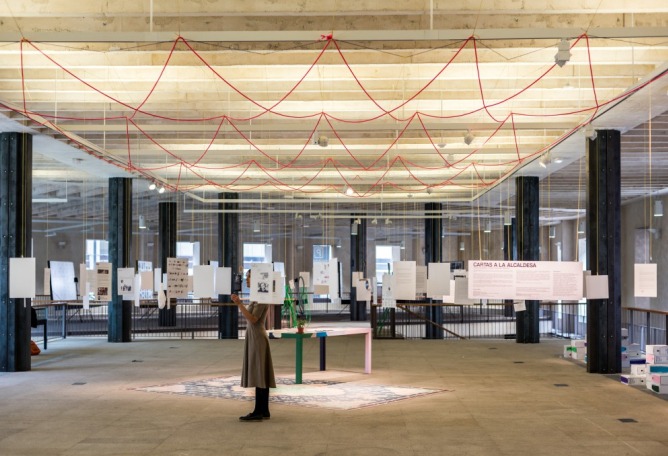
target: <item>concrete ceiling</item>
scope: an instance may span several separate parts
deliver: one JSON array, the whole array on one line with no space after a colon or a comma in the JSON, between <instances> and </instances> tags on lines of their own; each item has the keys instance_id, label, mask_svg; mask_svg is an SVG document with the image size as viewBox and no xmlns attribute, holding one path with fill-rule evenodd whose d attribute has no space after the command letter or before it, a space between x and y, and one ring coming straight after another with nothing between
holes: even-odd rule
<instances>
[{"instance_id":1,"label":"concrete ceiling","mask_svg":"<svg viewBox=\"0 0 668 456\"><path fill-rule=\"evenodd\" d=\"M471 218L488 217L497 225L513 202L513 178L519 175L540 176L544 224L583 215L585 128L613 128L623 131L623 198L632 199L668 188L668 80L663 76L668 64L668 6L664 0L520 1L503 0L282 2L205 1L156 2L150 1L78 2L52 0L0 4L0 130L28 129L35 133L35 199L35 203L37 219L81 218L83 204L91 224L103 216L106 179L113 176L138 176L137 196L155 202L166 198L182 201L186 209L210 210L220 192L240 192L244 210L258 212L256 201L274 205L274 217L292 217L296 209L336 219L354 210L371 216L419 217L424 202L439 202L461 222L453 229L470 229ZM572 54L563 66L555 65L555 54L563 38ZM150 180L168 188L160 197L145 189Z\"/></svg>"}]
</instances>

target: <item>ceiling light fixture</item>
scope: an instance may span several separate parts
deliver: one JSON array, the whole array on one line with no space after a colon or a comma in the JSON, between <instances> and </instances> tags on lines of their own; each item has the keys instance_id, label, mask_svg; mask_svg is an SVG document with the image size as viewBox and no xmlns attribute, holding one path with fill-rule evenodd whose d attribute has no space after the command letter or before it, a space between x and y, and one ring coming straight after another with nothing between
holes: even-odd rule
<instances>
[{"instance_id":1,"label":"ceiling light fixture","mask_svg":"<svg viewBox=\"0 0 668 456\"><path fill-rule=\"evenodd\" d=\"M377 218L375 218L371 220L371 224L373 225L377 225L378 221Z\"/></svg>"},{"instance_id":2,"label":"ceiling light fixture","mask_svg":"<svg viewBox=\"0 0 668 456\"><path fill-rule=\"evenodd\" d=\"M511 226L512 224L512 217L510 212L506 212L504 215L504 225L507 226Z\"/></svg>"},{"instance_id":3,"label":"ceiling light fixture","mask_svg":"<svg viewBox=\"0 0 668 456\"><path fill-rule=\"evenodd\" d=\"M654 211L653 215L656 217L662 217L663 215L663 205L661 200L655 200L654 203Z\"/></svg>"},{"instance_id":4,"label":"ceiling light fixture","mask_svg":"<svg viewBox=\"0 0 668 456\"><path fill-rule=\"evenodd\" d=\"M541 157L539 160L539 164L542 168L546 169L548 165L548 161L547 157Z\"/></svg>"},{"instance_id":5,"label":"ceiling light fixture","mask_svg":"<svg viewBox=\"0 0 668 456\"><path fill-rule=\"evenodd\" d=\"M385 223L385 225L390 225L392 224L392 220L390 218L386 218Z\"/></svg>"},{"instance_id":6,"label":"ceiling light fixture","mask_svg":"<svg viewBox=\"0 0 668 456\"><path fill-rule=\"evenodd\" d=\"M155 190L156 188L156 184L153 182L151 182L148 187L149 190Z\"/></svg>"},{"instance_id":7,"label":"ceiling light fixture","mask_svg":"<svg viewBox=\"0 0 668 456\"><path fill-rule=\"evenodd\" d=\"M163 186L159 188L158 192L159 194L163 194L165 191L165 190L164 186Z\"/></svg>"},{"instance_id":8,"label":"ceiling light fixture","mask_svg":"<svg viewBox=\"0 0 668 456\"><path fill-rule=\"evenodd\" d=\"M566 39L562 39L558 46L558 50L554 58L555 62L559 67L563 67L570 59L571 55L570 48L570 42Z\"/></svg>"},{"instance_id":9,"label":"ceiling light fixture","mask_svg":"<svg viewBox=\"0 0 668 456\"><path fill-rule=\"evenodd\" d=\"M553 239L556 238L556 227L554 226L550 226L549 229L549 238Z\"/></svg>"},{"instance_id":10,"label":"ceiling light fixture","mask_svg":"<svg viewBox=\"0 0 668 456\"><path fill-rule=\"evenodd\" d=\"M346 188L345 194L348 196L353 196L354 194L354 190L350 186Z\"/></svg>"}]
</instances>

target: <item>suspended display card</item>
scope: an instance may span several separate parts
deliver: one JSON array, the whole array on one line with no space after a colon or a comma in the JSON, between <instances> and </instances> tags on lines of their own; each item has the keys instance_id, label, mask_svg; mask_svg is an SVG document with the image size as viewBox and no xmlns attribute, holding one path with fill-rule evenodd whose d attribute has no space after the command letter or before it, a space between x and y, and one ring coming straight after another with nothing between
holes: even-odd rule
<instances>
[{"instance_id":1,"label":"suspended display card","mask_svg":"<svg viewBox=\"0 0 668 456\"><path fill-rule=\"evenodd\" d=\"M553 300L580 300L583 295L582 262L530 261L487 261L469 260L468 265L468 297L474 299Z\"/></svg>"},{"instance_id":2,"label":"suspended display card","mask_svg":"<svg viewBox=\"0 0 668 456\"><path fill-rule=\"evenodd\" d=\"M254 263L251 267L250 296L250 301L265 304L271 304L274 300L275 286L273 266L271 263Z\"/></svg>"},{"instance_id":3,"label":"suspended display card","mask_svg":"<svg viewBox=\"0 0 668 456\"><path fill-rule=\"evenodd\" d=\"M608 275L589 275L585 277L586 285L586 299L609 299Z\"/></svg>"},{"instance_id":4,"label":"suspended display card","mask_svg":"<svg viewBox=\"0 0 668 456\"><path fill-rule=\"evenodd\" d=\"M427 298L441 299L443 295L448 295L450 292L450 263L429 263L428 266L427 293Z\"/></svg>"},{"instance_id":5,"label":"suspended display card","mask_svg":"<svg viewBox=\"0 0 668 456\"><path fill-rule=\"evenodd\" d=\"M98 301L111 301L111 285L112 287L111 269L112 265L108 262L100 262L96 264L96 277L97 275L96 294Z\"/></svg>"},{"instance_id":6,"label":"suspended display card","mask_svg":"<svg viewBox=\"0 0 668 456\"><path fill-rule=\"evenodd\" d=\"M193 296L196 298L211 298L215 296L215 285L214 281L215 275L215 270L213 266L207 265L195 265L193 268Z\"/></svg>"},{"instance_id":7,"label":"suspended display card","mask_svg":"<svg viewBox=\"0 0 668 456\"><path fill-rule=\"evenodd\" d=\"M392 277L389 273L384 273L382 277L382 306L389 308L396 308L396 301L393 295L393 282Z\"/></svg>"},{"instance_id":8,"label":"suspended display card","mask_svg":"<svg viewBox=\"0 0 668 456\"><path fill-rule=\"evenodd\" d=\"M232 292L231 267L216 267L215 290L217 295L230 295Z\"/></svg>"},{"instance_id":9,"label":"suspended display card","mask_svg":"<svg viewBox=\"0 0 668 456\"><path fill-rule=\"evenodd\" d=\"M117 294L122 295L124 300L129 300L134 299L134 277L135 273L134 268L117 268Z\"/></svg>"},{"instance_id":10,"label":"suspended display card","mask_svg":"<svg viewBox=\"0 0 668 456\"><path fill-rule=\"evenodd\" d=\"M416 261L400 261L398 262L393 262L393 282L394 287L393 294L395 300L415 300L416 296Z\"/></svg>"},{"instance_id":11,"label":"suspended display card","mask_svg":"<svg viewBox=\"0 0 668 456\"><path fill-rule=\"evenodd\" d=\"M167 258L167 293L170 299L173 298L184 298L188 296L189 287L188 270L188 260L183 258Z\"/></svg>"},{"instance_id":12,"label":"suspended display card","mask_svg":"<svg viewBox=\"0 0 668 456\"><path fill-rule=\"evenodd\" d=\"M657 264L634 264L634 297L657 297Z\"/></svg>"},{"instance_id":13,"label":"suspended display card","mask_svg":"<svg viewBox=\"0 0 668 456\"><path fill-rule=\"evenodd\" d=\"M9 258L9 298L35 298L36 292L36 265L35 258Z\"/></svg>"}]
</instances>

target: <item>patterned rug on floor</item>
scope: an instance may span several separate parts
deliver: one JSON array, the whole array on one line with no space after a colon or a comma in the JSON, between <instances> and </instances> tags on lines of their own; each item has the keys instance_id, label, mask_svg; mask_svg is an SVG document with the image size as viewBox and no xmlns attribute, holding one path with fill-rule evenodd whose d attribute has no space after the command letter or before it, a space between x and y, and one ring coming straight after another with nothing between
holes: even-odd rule
<instances>
[{"instance_id":1,"label":"patterned rug on floor","mask_svg":"<svg viewBox=\"0 0 668 456\"><path fill-rule=\"evenodd\" d=\"M304 379L302 384L295 384L294 378L277 377L277 388L270 391L270 401L274 403L341 410L350 410L365 407L380 405L402 400L443 392L448 390L411 387L363 384L322 380L312 380ZM187 381L176 384L135 388L139 391L163 393L191 396L233 399L250 401L254 400L254 388L240 388L240 376Z\"/></svg>"}]
</instances>

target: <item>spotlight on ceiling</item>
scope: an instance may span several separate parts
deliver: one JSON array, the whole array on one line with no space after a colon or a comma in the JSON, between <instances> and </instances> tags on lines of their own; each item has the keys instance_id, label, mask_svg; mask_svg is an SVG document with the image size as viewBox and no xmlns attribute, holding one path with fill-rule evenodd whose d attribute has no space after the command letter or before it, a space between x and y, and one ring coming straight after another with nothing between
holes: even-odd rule
<instances>
[{"instance_id":1,"label":"spotlight on ceiling","mask_svg":"<svg viewBox=\"0 0 668 456\"><path fill-rule=\"evenodd\" d=\"M475 137L474 136L470 130L467 130L466 134L464 136L464 141L466 145L470 145L473 141Z\"/></svg>"},{"instance_id":2,"label":"spotlight on ceiling","mask_svg":"<svg viewBox=\"0 0 668 456\"><path fill-rule=\"evenodd\" d=\"M554 58L555 62L559 67L563 67L570 59L571 55L570 48L570 44L568 40L562 39L558 46L558 50Z\"/></svg>"},{"instance_id":3,"label":"spotlight on ceiling","mask_svg":"<svg viewBox=\"0 0 668 456\"><path fill-rule=\"evenodd\" d=\"M377 225L378 221L377 218L373 218L371 221L372 226L373 225Z\"/></svg>"},{"instance_id":4,"label":"spotlight on ceiling","mask_svg":"<svg viewBox=\"0 0 668 456\"><path fill-rule=\"evenodd\" d=\"M585 137L591 140L595 140L597 137L597 132L591 124L587 124L582 130Z\"/></svg>"},{"instance_id":5,"label":"spotlight on ceiling","mask_svg":"<svg viewBox=\"0 0 668 456\"><path fill-rule=\"evenodd\" d=\"M317 145L321 147L327 147L328 145L329 140L327 136L323 134L318 134L317 131L314 137L314 145Z\"/></svg>"},{"instance_id":6,"label":"spotlight on ceiling","mask_svg":"<svg viewBox=\"0 0 668 456\"><path fill-rule=\"evenodd\" d=\"M148 187L150 191L151 190L155 190L156 188L156 184L153 182L151 182Z\"/></svg>"},{"instance_id":7,"label":"spotlight on ceiling","mask_svg":"<svg viewBox=\"0 0 668 456\"><path fill-rule=\"evenodd\" d=\"M163 192L164 194L165 190L164 186L162 187L160 187L158 191L158 193L162 194Z\"/></svg>"},{"instance_id":8,"label":"spotlight on ceiling","mask_svg":"<svg viewBox=\"0 0 668 456\"><path fill-rule=\"evenodd\" d=\"M386 218L385 223L385 225L390 225L392 224L392 220L390 218Z\"/></svg>"},{"instance_id":9,"label":"spotlight on ceiling","mask_svg":"<svg viewBox=\"0 0 668 456\"><path fill-rule=\"evenodd\" d=\"M353 196L354 194L354 189L353 191L352 187L347 187L345 191L345 194L348 196Z\"/></svg>"},{"instance_id":10,"label":"spotlight on ceiling","mask_svg":"<svg viewBox=\"0 0 668 456\"><path fill-rule=\"evenodd\" d=\"M546 169L548 165L548 161L547 157L541 157L539 161L540 168L541 167Z\"/></svg>"}]
</instances>

